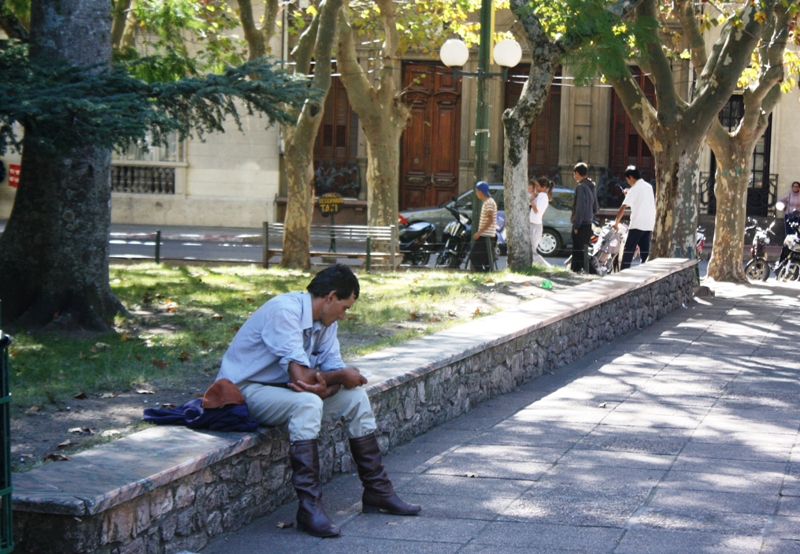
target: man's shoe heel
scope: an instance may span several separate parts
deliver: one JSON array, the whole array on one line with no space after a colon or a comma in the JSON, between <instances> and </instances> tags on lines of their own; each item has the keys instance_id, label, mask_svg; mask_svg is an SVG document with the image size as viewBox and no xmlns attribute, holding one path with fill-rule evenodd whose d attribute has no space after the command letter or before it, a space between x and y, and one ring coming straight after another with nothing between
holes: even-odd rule
<instances>
[{"instance_id":1,"label":"man's shoe heel","mask_svg":"<svg viewBox=\"0 0 800 554\"><path fill-rule=\"evenodd\" d=\"M381 513L381 509L379 507L362 504L362 513Z\"/></svg>"}]
</instances>

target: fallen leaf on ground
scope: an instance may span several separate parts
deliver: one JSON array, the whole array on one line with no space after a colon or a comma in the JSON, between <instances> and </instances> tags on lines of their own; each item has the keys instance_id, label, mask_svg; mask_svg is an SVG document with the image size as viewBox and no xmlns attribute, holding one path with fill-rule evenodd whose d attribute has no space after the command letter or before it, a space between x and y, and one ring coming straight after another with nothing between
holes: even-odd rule
<instances>
[{"instance_id":1,"label":"fallen leaf on ground","mask_svg":"<svg viewBox=\"0 0 800 554\"><path fill-rule=\"evenodd\" d=\"M87 398L87 394L85 392L81 392L77 394L72 398L79 399L85 399Z\"/></svg>"},{"instance_id":2,"label":"fallen leaf on ground","mask_svg":"<svg viewBox=\"0 0 800 554\"><path fill-rule=\"evenodd\" d=\"M77 427L73 428L69 428L68 432L76 434L82 434L80 435L86 434L90 435L94 434L94 431L90 428L86 427L80 428L82 427Z\"/></svg>"},{"instance_id":3,"label":"fallen leaf on ground","mask_svg":"<svg viewBox=\"0 0 800 554\"><path fill-rule=\"evenodd\" d=\"M294 527L294 522L287 522L289 523L282 522L278 522L276 526L279 528L283 529L286 528L290 528Z\"/></svg>"},{"instance_id":4,"label":"fallen leaf on ground","mask_svg":"<svg viewBox=\"0 0 800 554\"><path fill-rule=\"evenodd\" d=\"M153 358L152 360L152 364L160 369L164 369L168 364L163 359Z\"/></svg>"},{"instance_id":5,"label":"fallen leaf on ground","mask_svg":"<svg viewBox=\"0 0 800 554\"><path fill-rule=\"evenodd\" d=\"M137 389L136 392L138 394L147 395L151 394L155 394L153 390L149 389Z\"/></svg>"},{"instance_id":6,"label":"fallen leaf on ground","mask_svg":"<svg viewBox=\"0 0 800 554\"><path fill-rule=\"evenodd\" d=\"M112 398L118 397L116 396L118 395L117 391L111 391L113 392L109 392L103 393L100 397L101 399Z\"/></svg>"},{"instance_id":7,"label":"fallen leaf on ground","mask_svg":"<svg viewBox=\"0 0 800 554\"><path fill-rule=\"evenodd\" d=\"M222 320L223 318L223 316L215 313L210 316L211 319L218 320Z\"/></svg>"},{"instance_id":8,"label":"fallen leaf on ground","mask_svg":"<svg viewBox=\"0 0 800 554\"><path fill-rule=\"evenodd\" d=\"M111 348L109 344L101 342L97 342L94 347L100 350L101 349L109 349Z\"/></svg>"},{"instance_id":9,"label":"fallen leaf on ground","mask_svg":"<svg viewBox=\"0 0 800 554\"><path fill-rule=\"evenodd\" d=\"M185 350L182 350L178 358L180 361L186 363L190 361L190 357L189 353Z\"/></svg>"},{"instance_id":10,"label":"fallen leaf on ground","mask_svg":"<svg viewBox=\"0 0 800 554\"><path fill-rule=\"evenodd\" d=\"M111 437L121 435L121 432L117 430L106 430L100 435L103 437Z\"/></svg>"},{"instance_id":11,"label":"fallen leaf on ground","mask_svg":"<svg viewBox=\"0 0 800 554\"><path fill-rule=\"evenodd\" d=\"M28 413L34 413L38 412L40 408L37 406L32 406L25 411Z\"/></svg>"},{"instance_id":12,"label":"fallen leaf on ground","mask_svg":"<svg viewBox=\"0 0 800 554\"><path fill-rule=\"evenodd\" d=\"M482 313L481 308L477 308L473 314L473 316L478 316Z\"/></svg>"},{"instance_id":13,"label":"fallen leaf on ground","mask_svg":"<svg viewBox=\"0 0 800 554\"><path fill-rule=\"evenodd\" d=\"M128 335L124 333L119 336L119 340L122 342L126 342L128 339Z\"/></svg>"},{"instance_id":14,"label":"fallen leaf on ground","mask_svg":"<svg viewBox=\"0 0 800 554\"><path fill-rule=\"evenodd\" d=\"M409 318L410 319L414 320L418 318L418 315L415 313L413 312L408 314Z\"/></svg>"},{"instance_id":15,"label":"fallen leaf on ground","mask_svg":"<svg viewBox=\"0 0 800 554\"><path fill-rule=\"evenodd\" d=\"M161 408L166 409L172 409L176 407L176 405L171 403L162 403L161 406Z\"/></svg>"},{"instance_id":16,"label":"fallen leaf on ground","mask_svg":"<svg viewBox=\"0 0 800 554\"><path fill-rule=\"evenodd\" d=\"M52 453L44 455L43 458L44 461L68 461L69 459L66 455L57 453Z\"/></svg>"},{"instance_id":17,"label":"fallen leaf on ground","mask_svg":"<svg viewBox=\"0 0 800 554\"><path fill-rule=\"evenodd\" d=\"M602 408L606 408L608 403L604 402L602 403L597 407Z\"/></svg>"},{"instance_id":18,"label":"fallen leaf on ground","mask_svg":"<svg viewBox=\"0 0 800 554\"><path fill-rule=\"evenodd\" d=\"M57 445L57 448L61 449L66 448L72 445L74 443L70 442L72 441L68 439L62 442Z\"/></svg>"}]
</instances>

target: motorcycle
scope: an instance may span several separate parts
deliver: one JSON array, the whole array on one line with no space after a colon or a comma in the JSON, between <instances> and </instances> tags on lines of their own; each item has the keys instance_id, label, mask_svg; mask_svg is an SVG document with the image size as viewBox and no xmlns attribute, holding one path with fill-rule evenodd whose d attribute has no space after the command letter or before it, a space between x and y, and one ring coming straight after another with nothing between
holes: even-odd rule
<instances>
[{"instance_id":1,"label":"motorcycle","mask_svg":"<svg viewBox=\"0 0 800 554\"><path fill-rule=\"evenodd\" d=\"M471 219L453 208L454 207L444 206L456 218L446 226L443 233L444 247L437 256L435 268L459 268L466 262L470 252L471 240ZM497 213L496 224L496 241L493 256L496 270L498 257L507 253L507 246L505 238L505 216Z\"/></svg>"},{"instance_id":2,"label":"motorcycle","mask_svg":"<svg viewBox=\"0 0 800 554\"><path fill-rule=\"evenodd\" d=\"M429 262L435 240L435 227L432 223L421 221L410 222L403 216L398 214L399 220L399 250L403 257L402 263L413 266L426 266Z\"/></svg>"},{"instance_id":3,"label":"motorcycle","mask_svg":"<svg viewBox=\"0 0 800 554\"><path fill-rule=\"evenodd\" d=\"M766 250L766 245L770 244L770 239L769 235L775 235L772 229L775 224L775 219L768 228L761 228L756 220L752 218L748 218L749 225L744 231L754 231L750 252L752 257L745 266L745 274L749 281L766 281L769 277L771 273L771 269Z\"/></svg>"},{"instance_id":4,"label":"motorcycle","mask_svg":"<svg viewBox=\"0 0 800 554\"><path fill-rule=\"evenodd\" d=\"M453 215L454 220L447 224L443 232L443 238L444 246L437 256L435 263L435 268L459 268L465 261L469 252L471 236L471 219L457 210L451 204L444 207Z\"/></svg>"},{"instance_id":5,"label":"motorcycle","mask_svg":"<svg viewBox=\"0 0 800 554\"><path fill-rule=\"evenodd\" d=\"M596 220L592 220L591 226L592 230L592 234L590 238L589 249L590 247L590 265L588 271L594 273L594 267L591 262L591 258L597 248L598 243L600 242L603 231L603 229ZM572 254L564 262L564 267L570 268L572 263Z\"/></svg>"},{"instance_id":6,"label":"motorcycle","mask_svg":"<svg viewBox=\"0 0 800 554\"><path fill-rule=\"evenodd\" d=\"M783 281L796 281L800 279L800 214L795 212L785 216L789 225L790 231L787 235L784 241L779 263L773 268L777 279Z\"/></svg>"}]
</instances>

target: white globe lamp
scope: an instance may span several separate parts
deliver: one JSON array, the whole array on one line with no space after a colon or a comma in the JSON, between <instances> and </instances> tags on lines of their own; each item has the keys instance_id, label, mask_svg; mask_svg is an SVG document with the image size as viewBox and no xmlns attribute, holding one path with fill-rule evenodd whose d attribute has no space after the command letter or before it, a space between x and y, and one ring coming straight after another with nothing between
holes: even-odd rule
<instances>
[{"instance_id":1,"label":"white globe lamp","mask_svg":"<svg viewBox=\"0 0 800 554\"><path fill-rule=\"evenodd\" d=\"M514 67L519 64L522 56L522 49L518 42L512 39L505 39L495 44L493 52L493 56L495 63L503 67L509 68Z\"/></svg>"},{"instance_id":2,"label":"white globe lamp","mask_svg":"<svg viewBox=\"0 0 800 554\"><path fill-rule=\"evenodd\" d=\"M440 59L447 67L460 67L466 64L469 56L469 51L465 43L459 39L448 39L442 46L440 50Z\"/></svg>"}]
</instances>

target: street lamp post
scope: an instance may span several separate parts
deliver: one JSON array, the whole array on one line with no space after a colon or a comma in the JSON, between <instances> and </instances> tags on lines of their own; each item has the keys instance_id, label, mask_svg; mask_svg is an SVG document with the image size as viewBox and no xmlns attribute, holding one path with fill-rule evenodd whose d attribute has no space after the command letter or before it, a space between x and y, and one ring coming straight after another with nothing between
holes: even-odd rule
<instances>
[{"instance_id":1,"label":"street lamp post","mask_svg":"<svg viewBox=\"0 0 800 554\"><path fill-rule=\"evenodd\" d=\"M475 182L486 181L488 177L489 133L488 94L488 77L505 76L508 68L516 66L521 58L521 47L516 41L509 39L501 41L492 49L492 34L494 30L494 9L492 0L482 0L480 16L480 38L478 56L478 67L476 72L464 72L458 69L468 61L469 51L465 43L459 39L450 39L445 42L440 51L440 59L447 66L455 69L456 76L461 75L473 76L477 78L477 95L475 141ZM472 209L473 233L479 217L477 196L473 190ZM494 50L494 62L504 68L502 73L489 73L491 51Z\"/></svg>"}]
</instances>

